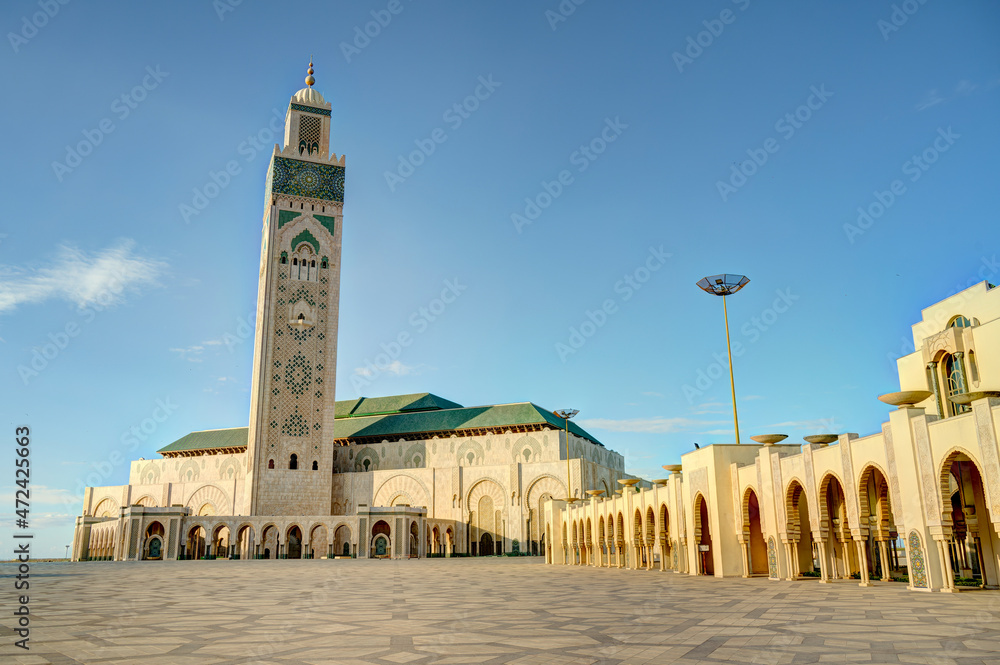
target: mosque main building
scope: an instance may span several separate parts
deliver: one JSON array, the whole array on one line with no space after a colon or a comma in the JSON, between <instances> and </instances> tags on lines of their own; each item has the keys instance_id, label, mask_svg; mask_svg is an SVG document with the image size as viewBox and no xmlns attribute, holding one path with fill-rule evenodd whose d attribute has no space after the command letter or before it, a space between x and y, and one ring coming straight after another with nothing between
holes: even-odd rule
<instances>
[{"instance_id":1,"label":"mosque main building","mask_svg":"<svg viewBox=\"0 0 1000 665\"><path fill-rule=\"evenodd\" d=\"M623 458L573 423L529 402L467 407L429 393L336 401L335 394L345 172L345 157L330 153L331 104L315 89L311 62L306 86L292 96L286 113L283 144L274 147L266 182L249 425L245 427L194 432L158 450L163 459L132 461L128 485L87 488L74 536L73 560L116 559L384 557L541 552L546 546L538 515L549 498L582 497L582 487L604 487L609 493L625 475Z\"/></svg>"}]
</instances>

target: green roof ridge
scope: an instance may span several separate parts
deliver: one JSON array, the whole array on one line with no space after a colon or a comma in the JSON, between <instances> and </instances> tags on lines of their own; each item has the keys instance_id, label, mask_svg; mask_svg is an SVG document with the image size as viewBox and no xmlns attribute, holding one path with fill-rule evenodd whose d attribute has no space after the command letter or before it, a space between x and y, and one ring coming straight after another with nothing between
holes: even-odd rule
<instances>
[{"instance_id":1,"label":"green roof ridge","mask_svg":"<svg viewBox=\"0 0 1000 665\"><path fill-rule=\"evenodd\" d=\"M524 425L547 425L560 430L564 428L566 422L550 411L532 402L524 402L466 407L429 393L413 394L337 401L333 435L335 439L366 438L372 437L391 440L416 433L431 433L479 429L499 429ZM239 427L192 432L157 451L167 453L247 446L248 427ZM573 434L603 446L598 439L570 420L569 429Z\"/></svg>"}]
</instances>

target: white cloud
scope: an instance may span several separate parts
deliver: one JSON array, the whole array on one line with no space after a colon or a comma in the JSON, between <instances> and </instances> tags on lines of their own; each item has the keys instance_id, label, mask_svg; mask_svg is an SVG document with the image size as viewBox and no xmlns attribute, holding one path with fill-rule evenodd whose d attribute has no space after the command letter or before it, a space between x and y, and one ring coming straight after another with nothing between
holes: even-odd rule
<instances>
[{"instance_id":1,"label":"white cloud","mask_svg":"<svg viewBox=\"0 0 1000 665\"><path fill-rule=\"evenodd\" d=\"M378 371L369 366L365 367L359 367L355 368L354 373L363 377L370 378L380 373L386 373L401 376L417 373L419 366L414 366L406 365L399 361L395 360L385 367Z\"/></svg>"},{"instance_id":2,"label":"white cloud","mask_svg":"<svg viewBox=\"0 0 1000 665\"><path fill-rule=\"evenodd\" d=\"M675 418L654 417L650 418L641 418L617 420L613 419L583 419L577 422L584 428L620 432L649 433L670 433L683 431L713 423L686 418Z\"/></svg>"},{"instance_id":3,"label":"white cloud","mask_svg":"<svg viewBox=\"0 0 1000 665\"><path fill-rule=\"evenodd\" d=\"M134 241L124 240L111 247L91 254L67 245L60 246L54 259L45 267L33 268L18 268L0 265L0 314L15 310L19 305L40 303L53 299L69 300L80 308L95 304L103 307L123 303L125 291L137 291L140 287L158 285L158 279L167 266L166 262L133 254Z\"/></svg>"},{"instance_id":4,"label":"white cloud","mask_svg":"<svg viewBox=\"0 0 1000 665\"><path fill-rule=\"evenodd\" d=\"M68 490L61 488L52 488L42 485L31 485L30 490L30 500L32 506L43 505L58 505L62 506L76 501L78 497L76 497ZM0 494L0 505L6 506L15 504L15 495L13 491L10 493Z\"/></svg>"},{"instance_id":5,"label":"white cloud","mask_svg":"<svg viewBox=\"0 0 1000 665\"><path fill-rule=\"evenodd\" d=\"M186 360L190 362L201 362L202 360L201 354L204 352L204 345L195 345L184 348L170 348L169 351L177 353L182 360Z\"/></svg>"},{"instance_id":6,"label":"white cloud","mask_svg":"<svg viewBox=\"0 0 1000 665\"><path fill-rule=\"evenodd\" d=\"M918 112L944 102L946 100L939 93L938 89L932 89L925 94L921 101L916 104L915 108Z\"/></svg>"},{"instance_id":7,"label":"white cloud","mask_svg":"<svg viewBox=\"0 0 1000 665\"><path fill-rule=\"evenodd\" d=\"M813 433L836 433L841 430L835 418L827 418L825 419L808 419L775 423L764 426L770 428L793 428L801 430L808 430Z\"/></svg>"},{"instance_id":8,"label":"white cloud","mask_svg":"<svg viewBox=\"0 0 1000 665\"><path fill-rule=\"evenodd\" d=\"M970 81L966 80L962 80L956 85L955 92L958 94L968 95L979 87L974 83Z\"/></svg>"}]
</instances>

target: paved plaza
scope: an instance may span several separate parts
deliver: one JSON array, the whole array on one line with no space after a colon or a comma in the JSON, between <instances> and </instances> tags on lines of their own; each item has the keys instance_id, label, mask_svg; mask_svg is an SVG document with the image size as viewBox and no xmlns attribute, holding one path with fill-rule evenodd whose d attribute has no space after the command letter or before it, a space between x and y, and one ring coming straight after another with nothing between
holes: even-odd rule
<instances>
[{"instance_id":1,"label":"paved plaza","mask_svg":"<svg viewBox=\"0 0 1000 665\"><path fill-rule=\"evenodd\" d=\"M200 665L248 663L367 665L491 664L802 663L902 663L978 665L1000 663L1000 592L924 593L907 591L902 583L883 583L863 589L854 582L775 582L762 579L710 579L663 572L545 566L538 558L488 559L373 560L100 562L33 564L30 594L32 615L30 653L12 646L13 567L3 563L1 663L140 663L152 665Z\"/></svg>"}]
</instances>

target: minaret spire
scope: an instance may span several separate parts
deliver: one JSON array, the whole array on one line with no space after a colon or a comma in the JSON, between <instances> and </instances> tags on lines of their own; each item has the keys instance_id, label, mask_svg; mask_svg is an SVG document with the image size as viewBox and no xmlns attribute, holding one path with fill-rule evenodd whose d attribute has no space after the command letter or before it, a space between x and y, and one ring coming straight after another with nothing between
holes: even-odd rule
<instances>
[{"instance_id":1,"label":"minaret spire","mask_svg":"<svg viewBox=\"0 0 1000 665\"><path fill-rule=\"evenodd\" d=\"M305 80L306 85L311 87L316 82L313 76L314 72L313 67L312 56L310 56L310 60L309 65L307 72L307 76Z\"/></svg>"}]
</instances>

